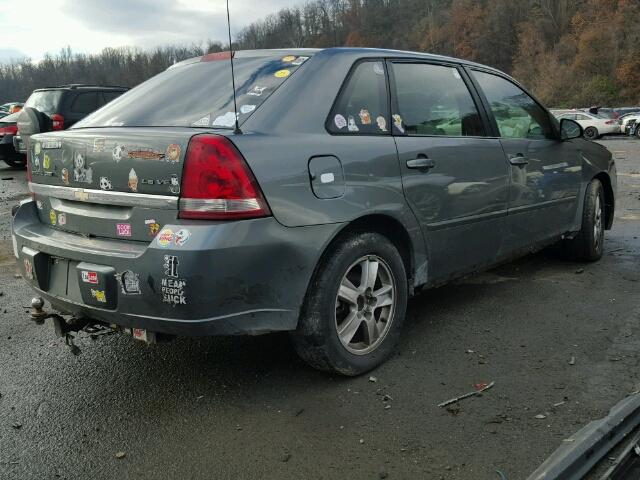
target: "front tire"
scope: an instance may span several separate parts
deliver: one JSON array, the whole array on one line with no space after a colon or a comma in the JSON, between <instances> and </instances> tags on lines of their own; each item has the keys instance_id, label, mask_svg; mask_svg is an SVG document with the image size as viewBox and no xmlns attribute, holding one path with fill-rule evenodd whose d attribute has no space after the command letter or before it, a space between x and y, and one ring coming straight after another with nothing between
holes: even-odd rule
<instances>
[{"instance_id":1,"label":"front tire","mask_svg":"<svg viewBox=\"0 0 640 480\"><path fill-rule=\"evenodd\" d=\"M383 362L392 354L397 343L405 314L408 295L407 276L403 260L396 247L385 236L375 233L366 232L351 234L343 239L322 261L309 287L297 329L291 336L296 350L300 357L313 367L324 371L335 372L350 376L360 375L374 368Z\"/></svg>"},{"instance_id":2,"label":"front tire","mask_svg":"<svg viewBox=\"0 0 640 480\"><path fill-rule=\"evenodd\" d=\"M581 231L572 239L564 241L564 250L567 257L574 260L589 262L594 262L600 259L603 255L605 222L604 197L604 191L601 182L597 179L593 179L587 187L583 211L582 226Z\"/></svg>"},{"instance_id":3,"label":"front tire","mask_svg":"<svg viewBox=\"0 0 640 480\"><path fill-rule=\"evenodd\" d=\"M584 131L584 135L586 139L593 140L599 138L599 134L598 130L594 127L587 127Z\"/></svg>"}]
</instances>

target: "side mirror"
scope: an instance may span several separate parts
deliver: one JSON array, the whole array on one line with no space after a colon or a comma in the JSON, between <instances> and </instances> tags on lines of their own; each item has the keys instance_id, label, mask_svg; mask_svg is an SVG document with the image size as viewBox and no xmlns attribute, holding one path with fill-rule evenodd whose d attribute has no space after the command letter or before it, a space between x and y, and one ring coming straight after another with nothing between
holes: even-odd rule
<instances>
[{"instance_id":1,"label":"side mirror","mask_svg":"<svg viewBox=\"0 0 640 480\"><path fill-rule=\"evenodd\" d=\"M561 140L569 140L579 138L583 136L584 132L582 126L574 120L563 118L560 122Z\"/></svg>"}]
</instances>

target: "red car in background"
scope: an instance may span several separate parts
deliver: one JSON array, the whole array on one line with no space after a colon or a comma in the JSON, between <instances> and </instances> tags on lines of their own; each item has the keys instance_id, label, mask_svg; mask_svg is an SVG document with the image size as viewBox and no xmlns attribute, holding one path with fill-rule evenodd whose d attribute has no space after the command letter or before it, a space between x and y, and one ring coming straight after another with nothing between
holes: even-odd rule
<instances>
[{"instance_id":1,"label":"red car in background","mask_svg":"<svg viewBox=\"0 0 640 480\"><path fill-rule=\"evenodd\" d=\"M17 152L13 144L13 139L17 132L17 121L20 111L18 111L1 118L0 119L0 160L2 160L10 166L14 167L23 168L26 166L26 155Z\"/></svg>"}]
</instances>

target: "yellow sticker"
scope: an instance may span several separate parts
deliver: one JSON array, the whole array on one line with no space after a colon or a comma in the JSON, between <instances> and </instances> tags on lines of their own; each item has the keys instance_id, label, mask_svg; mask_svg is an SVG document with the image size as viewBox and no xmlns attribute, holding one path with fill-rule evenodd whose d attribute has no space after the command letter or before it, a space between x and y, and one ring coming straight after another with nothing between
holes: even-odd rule
<instances>
[{"instance_id":1,"label":"yellow sticker","mask_svg":"<svg viewBox=\"0 0 640 480\"><path fill-rule=\"evenodd\" d=\"M43 168L45 169L49 169L50 167L50 157L47 155L49 154L44 154L43 164Z\"/></svg>"},{"instance_id":2,"label":"yellow sticker","mask_svg":"<svg viewBox=\"0 0 640 480\"><path fill-rule=\"evenodd\" d=\"M51 209L49 215L50 221L52 225L56 225L57 219L57 215L55 211L55 210Z\"/></svg>"},{"instance_id":3,"label":"yellow sticker","mask_svg":"<svg viewBox=\"0 0 640 480\"><path fill-rule=\"evenodd\" d=\"M290 74L290 70L286 69L282 70L280 70L275 73L275 77L280 78L285 78L289 76Z\"/></svg>"},{"instance_id":4,"label":"yellow sticker","mask_svg":"<svg viewBox=\"0 0 640 480\"><path fill-rule=\"evenodd\" d=\"M97 301L102 303L106 303L106 298L105 291L103 290L97 290L91 289L91 293L92 295Z\"/></svg>"},{"instance_id":5,"label":"yellow sticker","mask_svg":"<svg viewBox=\"0 0 640 480\"><path fill-rule=\"evenodd\" d=\"M283 58L282 59L283 62L292 62L298 57L290 55L288 56L286 56Z\"/></svg>"}]
</instances>

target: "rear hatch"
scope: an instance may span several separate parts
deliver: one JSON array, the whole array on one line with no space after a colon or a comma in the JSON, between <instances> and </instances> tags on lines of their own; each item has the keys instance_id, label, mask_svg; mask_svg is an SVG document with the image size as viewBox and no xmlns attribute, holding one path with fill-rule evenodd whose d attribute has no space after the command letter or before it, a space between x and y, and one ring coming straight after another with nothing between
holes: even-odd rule
<instances>
[{"instance_id":1,"label":"rear hatch","mask_svg":"<svg viewBox=\"0 0 640 480\"><path fill-rule=\"evenodd\" d=\"M229 54L213 54L180 63L126 93L79 122L69 130L35 135L29 139L29 167L40 220L53 228L84 235L150 242L165 224L175 222L178 216L180 189L185 188L187 208L198 210L186 219L218 219L221 211L228 218L243 218L264 211L258 190L244 170L246 166L231 145L203 139L194 149L201 157L188 162L187 177L193 180L202 170L200 186L191 181L181 185L186 153L192 136L204 133L215 133L232 137L236 120L240 126L312 55L313 51L248 51L235 54L235 78L238 113L234 115L234 107ZM219 185L226 181L235 182L234 189L244 192L236 198L222 199L227 191ZM223 161L213 166L209 160L214 157Z\"/></svg>"}]
</instances>

